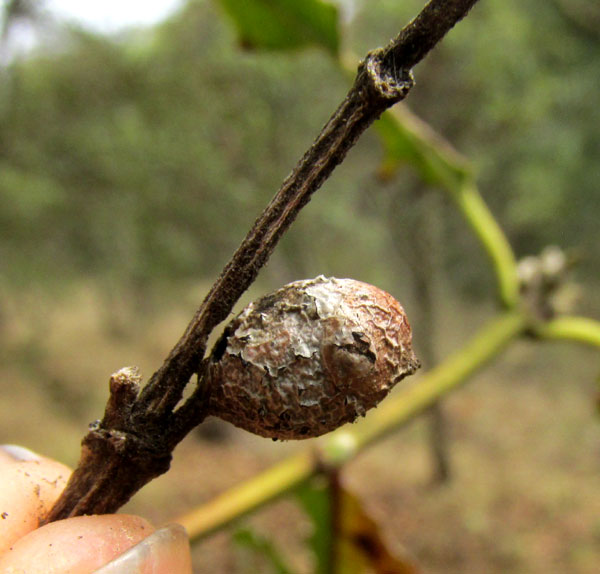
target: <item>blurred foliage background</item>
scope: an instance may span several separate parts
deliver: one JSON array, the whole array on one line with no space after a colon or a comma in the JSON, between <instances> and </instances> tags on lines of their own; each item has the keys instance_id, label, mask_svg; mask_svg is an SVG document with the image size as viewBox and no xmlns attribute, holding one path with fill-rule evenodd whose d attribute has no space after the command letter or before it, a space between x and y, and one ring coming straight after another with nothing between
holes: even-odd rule
<instances>
[{"instance_id":1,"label":"blurred foliage background","mask_svg":"<svg viewBox=\"0 0 600 574\"><path fill-rule=\"evenodd\" d=\"M260 54L240 46L225 12L211 1L191 0L157 26L102 35L55 19L40 1L5 1L0 51L0 395L2 442L20 442L74 464L86 423L100 416L109 374L127 364L139 364L147 375L157 368L212 282L257 216L345 94L349 83L328 51L314 48ZM598 361L588 350L534 348L523 343L475 386L448 400L456 473L451 485L429 491L421 422L363 456L348 471L359 489L372 480L372 505L396 510L387 521L394 538L410 547L430 572L592 572L600 559L599 464L600 441L591 403ZM409 107L442 134L476 166L481 189L519 256L537 253L546 245L558 244L578 261L570 301L581 313L600 318L598 217L600 213L600 11L593 0L486 0L416 70L417 85L407 100ZM435 313L425 330L441 356L461 342L488 312L494 280L480 248L450 204L418 181L409 166L391 179L381 170L382 146L374 130L369 131L294 224L260 277L254 292L269 290L291 280L320 274L352 277L374 283L396 295L409 310L418 292L412 280L414 231L426 226ZM272 445L218 425L208 428L182 445L176 469L147 488L131 508L164 520L282 456L296 445ZM343 48L361 55L387 41L423 6L422 0L342 2ZM201 545L202 571L229 572L239 566L224 534ZM303 529L301 518L277 508L254 518L271 524L286 520L286 528L275 528L301 566L305 558L291 534ZM35 32L37 44L25 53L13 52L14 37L24 25ZM403 459L403 468L386 468L391 455ZM210 478L197 469L214 468Z\"/></svg>"}]
</instances>

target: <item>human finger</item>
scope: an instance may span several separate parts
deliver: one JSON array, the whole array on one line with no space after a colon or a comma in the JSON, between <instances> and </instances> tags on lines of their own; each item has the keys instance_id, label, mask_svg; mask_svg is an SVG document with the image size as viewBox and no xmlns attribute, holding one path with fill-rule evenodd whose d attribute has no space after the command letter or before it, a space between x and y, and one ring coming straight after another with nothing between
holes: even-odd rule
<instances>
[{"instance_id":1,"label":"human finger","mask_svg":"<svg viewBox=\"0 0 600 574\"><path fill-rule=\"evenodd\" d=\"M112 560L141 541L154 531L152 525L143 518L129 515L96 515L75 517L50 523L30 532L18 540L0 556L0 572L21 572L29 574L62 574L66 572L73 574L89 574Z\"/></svg>"},{"instance_id":2,"label":"human finger","mask_svg":"<svg viewBox=\"0 0 600 574\"><path fill-rule=\"evenodd\" d=\"M40 521L52 507L64 488L71 473L70 469L64 465L55 461L41 457L11 462L7 461L7 452L3 448L3 461L0 466L0 554L5 551L20 538L38 527Z\"/></svg>"}]
</instances>

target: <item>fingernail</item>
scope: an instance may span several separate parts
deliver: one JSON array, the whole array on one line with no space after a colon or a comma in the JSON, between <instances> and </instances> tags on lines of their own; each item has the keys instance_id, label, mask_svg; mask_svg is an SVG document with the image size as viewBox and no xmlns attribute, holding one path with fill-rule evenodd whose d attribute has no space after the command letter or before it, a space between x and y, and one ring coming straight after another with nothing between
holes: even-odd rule
<instances>
[{"instance_id":1,"label":"fingernail","mask_svg":"<svg viewBox=\"0 0 600 574\"><path fill-rule=\"evenodd\" d=\"M171 524L157 530L152 534L109 563L96 570L93 574L138 574L149 572L179 574L192 574L191 558L189 543L185 529L180 524Z\"/></svg>"},{"instance_id":2,"label":"fingernail","mask_svg":"<svg viewBox=\"0 0 600 574\"><path fill-rule=\"evenodd\" d=\"M40 455L24 447L16 445L10 444L6 444L4 445L0 445L0 450L9 457L16 461L33 461L40 460Z\"/></svg>"}]
</instances>

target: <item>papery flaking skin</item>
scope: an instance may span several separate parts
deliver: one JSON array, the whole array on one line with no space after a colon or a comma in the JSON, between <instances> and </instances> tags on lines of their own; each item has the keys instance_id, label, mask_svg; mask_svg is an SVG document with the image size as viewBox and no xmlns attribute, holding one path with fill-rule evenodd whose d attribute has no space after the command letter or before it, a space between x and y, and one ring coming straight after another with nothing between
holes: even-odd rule
<instances>
[{"instance_id":1,"label":"papery flaking skin","mask_svg":"<svg viewBox=\"0 0 600 574\"><path fill-rule=\"evenodd\" d=\"M298 439L318 436L354 420L379 403L395 384L418 368L419 363L412 350L410 326L402 307L391 295L371 285L350 279L318 278L294 282L248 305L228 326L212 352L209 369L210 413L258 435L278 439Z\"/></svg>"}]
</instances>

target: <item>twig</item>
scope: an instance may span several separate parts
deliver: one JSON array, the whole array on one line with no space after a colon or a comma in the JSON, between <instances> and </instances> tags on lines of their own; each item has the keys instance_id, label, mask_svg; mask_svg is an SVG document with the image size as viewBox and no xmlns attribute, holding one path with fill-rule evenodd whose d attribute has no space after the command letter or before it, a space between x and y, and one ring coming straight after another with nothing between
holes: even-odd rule
<instances>
[{"instance_id":1,"label":"twig","mask_svg":"<svg viewBox=\"0 0 600 574\"><path fill-rule=\"evenodd\" d=\"M213 286L183 335L160 368L140 392L138 380L129 372L115 374L111 380L111 395L104 417L84 438L81 459L62 496L48 515L46 522L77 515L114 512L143 485L168 469L172 451L178 442L207 415L202 369L207 339L214 328L228 316L236 302L254 280L281 237L313 194L331 174L360 136L384 110L406 97L413 84L411 70L471 8L478 0L431 0L419 15L385 48L370 52L359 66L355 82L344 100L254 225ZM182 407L177 408L186 386L194 374L198 375L196 389Z\"/></svg>"},{"instance_id":2,"label":"twig","mask_svg":"<svg viewBox=\"0 0 600 574\"><path fill-rule=\"evenodd\" d=\"M534 331L534 335L543 339L556 340L569 340L573 342L586 344L591 346L600 348L600 321L585 317L571 316L561 316L546 322L535 325Z\"/></svg>"}]
</instances>

